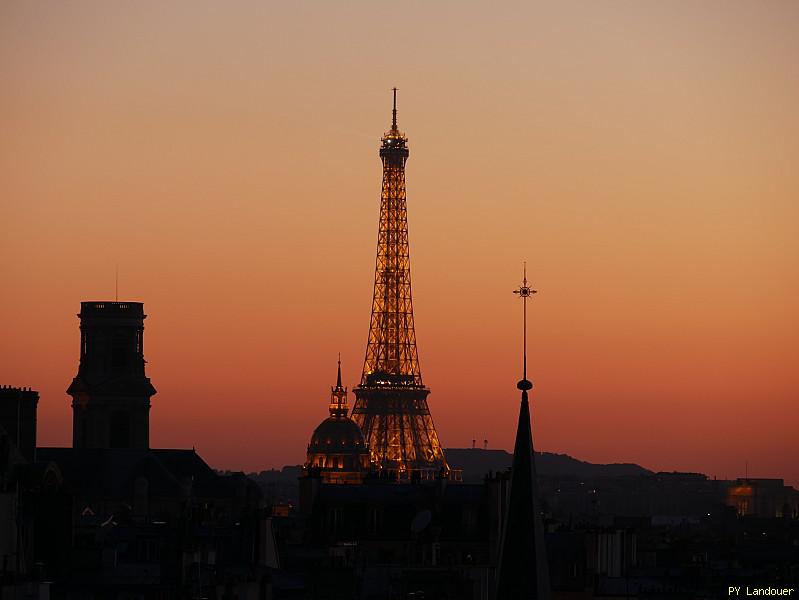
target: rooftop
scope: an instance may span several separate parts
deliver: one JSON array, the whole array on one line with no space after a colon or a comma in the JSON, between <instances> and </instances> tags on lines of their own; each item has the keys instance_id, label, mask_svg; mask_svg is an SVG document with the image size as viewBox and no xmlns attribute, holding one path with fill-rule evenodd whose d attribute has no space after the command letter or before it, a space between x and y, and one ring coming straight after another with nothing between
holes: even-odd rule
<instances>
[{"instance_id":1,"label":"rooftop","mask_svg":"<svg viewBox=\"0 0 799 600\"><path fill-rule=\"evenodd\" d=\"M86 301L81 303L81 312L79 316L97 316L102 317L104 316L113 317L117 316L138 317L144 318L143 303L139 302L96 301Z\"/></svg>"}]
</instances>

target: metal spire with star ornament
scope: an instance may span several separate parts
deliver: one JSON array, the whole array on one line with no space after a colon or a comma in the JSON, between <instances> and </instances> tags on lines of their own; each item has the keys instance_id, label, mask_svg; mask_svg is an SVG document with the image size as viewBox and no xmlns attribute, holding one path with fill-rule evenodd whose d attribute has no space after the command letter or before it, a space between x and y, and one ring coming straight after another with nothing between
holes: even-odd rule
<instances>
[{"instance_id":1,"label":"metal spire with star ornament","mask_svg":"<svg viewBox=\"0 0 799 600\"><path fill-rule=\"evenodd\" d=\"M523 301L523 378L516 384L521 393L521 401L507 502L501 537L496 577L496 598L504 600L547 600L551 597L547 560L537 487L534 449L532 437L528 392L534 386L527 378L527 300L537 292L528 285L525 262L523 282L519 289L514 291Z\"/></svg>"}]
</instances>

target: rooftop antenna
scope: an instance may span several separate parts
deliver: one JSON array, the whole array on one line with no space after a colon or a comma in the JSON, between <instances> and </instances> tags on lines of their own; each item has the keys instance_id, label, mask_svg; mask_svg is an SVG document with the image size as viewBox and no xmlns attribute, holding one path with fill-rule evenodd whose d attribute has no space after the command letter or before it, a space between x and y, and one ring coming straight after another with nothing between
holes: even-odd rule
<instances>
[{"instance_id":1,"label":"rooftop antenna","mask_svg":"<svg viewBox=\"0 0 799 600\"><path fill-rule=\"evenodd\" d=\"M393 96L392 127L393 131L397 129L397 88L395 87L391 89L393 89Z\"/></svg>"},{"instance_id":2,"label":"rooftop antenna","mask_svg":"<svg viewBox=\"0 0 799 600\"><path fill-rule=\"evenodd\" d=\"M527 326L526 313L527 299L532 295L537 293L537 290L532 289L528 284L526 276L526 260L524 266L523 282L519 289L513 292L523 299L523 378L517 383L517 388L524 391L528 390L532 388L532 383L528 380L526 375L527 355L527 344L526 340Z\"/></svg>"}]
</instances>

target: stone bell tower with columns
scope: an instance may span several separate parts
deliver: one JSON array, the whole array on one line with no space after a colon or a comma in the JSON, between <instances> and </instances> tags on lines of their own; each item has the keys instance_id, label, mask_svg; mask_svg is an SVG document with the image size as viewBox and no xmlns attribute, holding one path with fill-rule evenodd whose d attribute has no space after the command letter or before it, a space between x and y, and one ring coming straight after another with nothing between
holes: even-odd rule
<instances>
[{"instance_id":1,"label":"stone bell tower with columns","mask_svg":"<svg viewBox=\"0 0 799 600\"><path fill-rule=\"evenodd\" d=\"M149 422L150 398L157 392L145 374L145 362L143 354L143 322L146 317L141 302L82 302L79 316L81 336L79 370L66 392L73 398L73 448L128 448L149 449Z\"/></svg>"}]
</instances>

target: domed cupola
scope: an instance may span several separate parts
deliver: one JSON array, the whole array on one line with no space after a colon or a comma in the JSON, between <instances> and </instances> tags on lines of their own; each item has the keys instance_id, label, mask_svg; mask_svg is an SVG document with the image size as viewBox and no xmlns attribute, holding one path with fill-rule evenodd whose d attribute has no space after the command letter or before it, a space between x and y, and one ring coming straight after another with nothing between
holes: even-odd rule
<instances>
[{"instance_id":1,"label":"domed cupola","mask_svg":"<svg viewBox=\"0 0 799 600\"><path fill-rule=\"evenodd\" d=\"M331 388L331 397L329 406L330 416L319 424L312 434L307 453L306 469L318 469L326 483L359 483L369 467L370 457L361 429L348 415L347 389L341 385L341 364L339 358L336 386Z\"/></svg>"}]
</instances>

